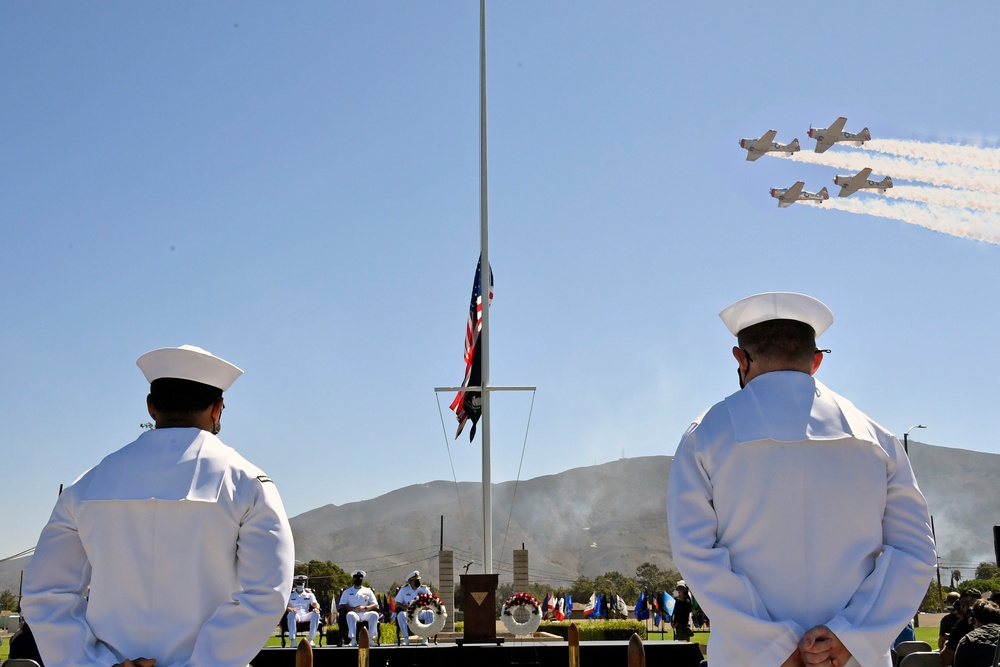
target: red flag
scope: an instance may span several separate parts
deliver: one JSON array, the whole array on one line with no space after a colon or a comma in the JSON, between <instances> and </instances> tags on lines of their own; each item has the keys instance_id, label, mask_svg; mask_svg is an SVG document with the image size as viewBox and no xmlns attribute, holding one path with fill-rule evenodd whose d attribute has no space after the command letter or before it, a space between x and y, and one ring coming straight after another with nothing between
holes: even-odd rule
<instances>
[{"instance_id":1,"label":"red flag","mask_svg":"<svg viewBox=\"0 0 1000 667\"><path fill-rule=\"evenodd\" d=\"M465 342L465 355L466 369L462 387L481 386L482 378L480 360L481 356L478 343L482 325L482 313L481 256L476 270L468 318ZM482 393L459 391L449 408L455 412L459 424L455 439L462 433L467 420L471 420L470 443L475 435L477 423L481 415L482 405ZM493 276L490 270L489 300L491 304L493 295Z\"/></svg>"}]
</instances>

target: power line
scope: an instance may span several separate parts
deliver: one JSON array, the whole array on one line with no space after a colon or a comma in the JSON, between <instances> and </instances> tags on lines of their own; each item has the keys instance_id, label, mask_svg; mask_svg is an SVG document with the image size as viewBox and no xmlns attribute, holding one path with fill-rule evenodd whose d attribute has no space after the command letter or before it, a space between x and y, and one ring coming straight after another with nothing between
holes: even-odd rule
<instances>
[{"instance_id":1,"label":"power line","mask_svg":"<svg viewBox=\"0 0 1000 667\"><path fill-rule=\"evenodd\" d=\"M0 562L4 562L20 558L34 553L35 549L36 548L32 547L31 548L16 554L4 558L0 558Z\"/></svg>"}]
</instances>

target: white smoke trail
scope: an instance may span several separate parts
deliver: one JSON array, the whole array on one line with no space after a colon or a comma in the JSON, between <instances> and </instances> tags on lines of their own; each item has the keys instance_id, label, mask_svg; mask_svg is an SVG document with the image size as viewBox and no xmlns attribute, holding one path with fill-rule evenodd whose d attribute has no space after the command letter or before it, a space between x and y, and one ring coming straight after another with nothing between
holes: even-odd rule
<instances>
[{"instance_id":1,"label":"white smoke trail","mask_svg":"<svg viewBox=\"0 0 1000 667\"><path fill-rule=\"evenodd\" d=\"M947 234L1000 245L1000 215L989 213L907 202L890 202L882 198L846 199L831 199L826 203L830 208L855 213L898 220Z\"/></svg>"},{"instance_id":2,"label":"white smoke trail","mask_svg":"<svg viewBox=\"0 0 1000 667\"><path fill-rule=\"evenodd\" d=\"M826 204L830 209L897 220L951 235L1000 245L1000 149L952 144L886 139L877 139L866 143L862 148L836 147L825 153L802 151L794 155L774 154L778 157L833 167L852 174L866 167L871 167L877 181L881 175L890 175L898 183L881 196L863 194L845 198L832 197ZM921 184L898 184L900 180Z\"/></svg>"},{"instance_id":3,"label":"white smoke trail","mask_svg":"<svg viewBox=\"0 0 1000 667\"><path fill-rule=\"evenodd\" d=\"M818 153L803 151L790 156L785 154L773 153L776 157L814 164L818 164L856 172L865 167L871 167L876 174L890 175L894 179L914 181L949 187L972 189L1000 193L1000 171L993 171L988 169L951 164L944 164L925 159L872 154L861 150L834 150L823 153Z\"/></svg>"},{"instance_id":4,"label":"white smoke trail","mask_svg":"<svg viewBox=\"0 0 1000 667\"><path fill-rule=\"evenodd\" d=\"M876 139L866 143L863 149L877 152L944 163L989 170L1000 170L1000 148L979 147L955 144L884 139Z\"/></svg>"},{"instance_id":5,"label":"white smoke trail","mask_svg":"<svg viewBox=\"0 0 1000 667\"><path fill-rule=\"evenodd\" d=\"M885 191L885 196L895 199L901 199L932 204L940 206L965 208L993 212L1000 212L1000 194L969 190L921 186L897 186Z\"/></svg>"}]
</instances>

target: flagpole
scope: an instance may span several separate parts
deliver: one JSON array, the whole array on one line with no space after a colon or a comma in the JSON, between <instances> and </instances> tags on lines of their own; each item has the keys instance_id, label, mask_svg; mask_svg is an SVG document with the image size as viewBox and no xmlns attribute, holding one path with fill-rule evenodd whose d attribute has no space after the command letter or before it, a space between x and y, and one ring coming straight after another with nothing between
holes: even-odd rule
<instances>
[{"instance_id":1,"label":"flagpole","mask_svg":"<svg viewBox=\"0 0 1000 667\"><path fill-rule=\"evenodd\" d=\"M459 392L452 406L459 420L459 435L467 419L472 419L473 436L477 429L477 424L481 427L482 449L483 534L483 562L484 574L493 574L491 454L490 396L493 391L536 391L535 386L519 386L499 387L490 385L489 337L490 325L490 301L492 294L492 273L489 259L488 234L487 138L485 0L480 0L480 220L481 242L480 261L474 286L467 330L465 354L466 366L466 377L461 387L437 387L434 392ZM480 392L478 422L474 403L470 405L468 414L463 407L465 394ZM473 377L472 370L478 361L479 372L478 385L471 384Z\"/></svg>"},{"instance_id":2,"label":"flagpole","mask_svg":"<svg viewBox=\"0 0 1000 667\"><path fill-rule=\"evenodd\" d=\"M490 296L492 289L492 275L488 251L488 209L487 164L486 49L485 16L485 0L480 0L480 194L481 232L481 279L482 327L478 344L481 348L482 425L482 479L484 540L483 544L484 558L484 573L489 574L493 573L492 552L492 503L490 437L490 405L489 320Z\"/></svg>"}]
</instances>

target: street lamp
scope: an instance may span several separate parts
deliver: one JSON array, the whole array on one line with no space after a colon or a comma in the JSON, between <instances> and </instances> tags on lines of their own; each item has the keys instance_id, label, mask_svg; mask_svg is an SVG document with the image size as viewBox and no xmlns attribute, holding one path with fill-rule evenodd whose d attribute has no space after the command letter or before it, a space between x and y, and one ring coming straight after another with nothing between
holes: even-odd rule
<instances>
[{"instance_id":1,"label":"street lamp","mask_svg":"<svg viewBox=\"0 0 1000 667\"><path fill-rule=\"evenodd\" d=\"M928 427L919 424L910 427L904 434L904 451L908 454L908 435L911 430L918 428L923 429Z\"/></svg>"}]
</instances>

